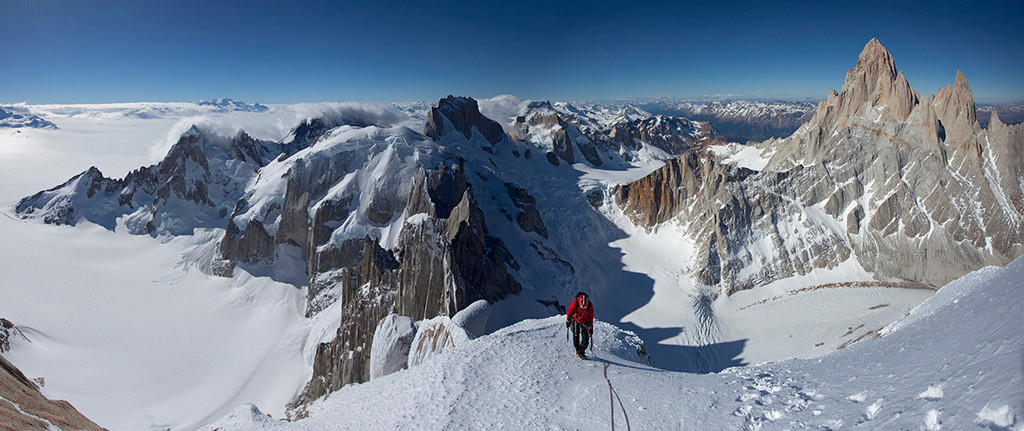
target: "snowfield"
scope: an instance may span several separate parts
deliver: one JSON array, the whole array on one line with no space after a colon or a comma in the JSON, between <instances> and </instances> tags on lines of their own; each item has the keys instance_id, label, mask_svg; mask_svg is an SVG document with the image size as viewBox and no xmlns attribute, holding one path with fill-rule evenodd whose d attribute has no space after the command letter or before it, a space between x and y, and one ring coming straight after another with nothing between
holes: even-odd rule
<instances>
[{"instance_id":1,"label":"snowfield","mask_svg":"<svg viewBox=\"0 0 1024 431\"><path fill-rule=\"evenodd\" d=\"M45 377L45 396L68 400L86 416L111 430L274 429L602 429L610 427L642 429L979 429L1024 431L1024 349L1021 345L1024 261L971 274L937 292L880 285L854 261L705 303L712 322L694 311L700 292L683 273L694 250L679 225L667 223L650 232L634 227L610 201L610 186L636 179L658 168L669 155L651 151L627 166L604 170L577 163L570 173L503 154L492 157L531 175L516 179L531 190L552 189L536 196L545 221L598 227L550 230L559 240L561 257L576 263L580 275L570 283L528 266L517 274L533 286L522 294L489 306L486 334L466 341L411 368L346 387L309 407L310 418L282 423L286 406L309 380L317 343L333 338L342 310L337 302L310 320L304 317L306 292L302 259L285 249L274 268L240 265L232 278L212 277L207 268L223 229L198 229L194 235L151 238L83 223L73 227L26 222L11 215L19 199L50 188L95 165L108 177L120 178L133 169L156 163L193 123L228 137L242 129L260 139L281 140L298 121L330 111L393 126L380 132L396 139L418 137L429 105L303 104L240 112L187 104L144 104L23 106L24 111L58 123L59 129L0 129L0 270L0 316L19 326L29 339L12 339L12 350L3 354L30 378ZM535 299L560 299L579 288L590 290L599 320L592 359L583 363L573 355L560 316L519 321L552 313ZM758 169L767 160L750 147L733 145L716 150L722 161ZM504 123L527 102L510 95L481 101L481 110ZM350 187L366 189L385 176L390 158L384 158ZM606 192L600 215L577 195L596 188ZM499 197L505 192L501 181L474 185ZM526 243L508 242L513 253L534 253ZM337 130L337 134L365 134L378 127ZM383 246L398 232L380 230ZM649 356L636 354L641 342Z\"/></svg>"},{"instance_id":2,"label":"snowfield","mask_svg":"<svg viewBox=\"0 0 1024 431\"><path fill-rule=\"evenodd\" d=\"M1022 318L1018 308L1024 299L1024 259L1019 259L1002 269L986 268L955 281L913 310L908 318L893 325L884 338L865 341L812 360L787 360L755 366L730 368L718 374L692 374L659 370L648 365L636 352L636 335L598 321L592 358L584 362L574 357L561 317L524 321L461 345L421 365L361 384L348 386L313 405L309 418L288 423L271 419L253 405L241 405L228 416L202 429L212 430L457 429L605 429L611 427L638 429L877 429L1024 430L1024 386Z\"/></svg>"}]
</instances>

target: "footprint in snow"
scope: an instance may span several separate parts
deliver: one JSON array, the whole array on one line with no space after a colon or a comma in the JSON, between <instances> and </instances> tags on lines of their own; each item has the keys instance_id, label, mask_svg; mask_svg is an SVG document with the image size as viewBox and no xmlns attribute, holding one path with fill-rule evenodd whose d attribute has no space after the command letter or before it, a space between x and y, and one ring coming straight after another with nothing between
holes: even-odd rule
<instances>
[{"instance_id":1,"label":"footprint in snow","mask_svg":"<svg viewBox=\"0 0 1024 431\"><path fill-rule=\"evenodd\" d=\"M884 402L884 398L879 398L876 402L866 407L864 412L863 419L865 421L874 419L876 417Z\"/></svg>"},{"instance_id":2,"label":"footprint in snow","mask_svg":"<svg viewBox=\"0 0 1024 431\"><path fill-rule=\"evenodd\" d=\"M848 400L853 402L856 403L861 403L865 401L867 397L867 396L866 392L862 392L860 393L854 394L847 397Z\"/></svg>"},{"instance_id":3,"label":"footprint in snow","mask_svg":"<svg viewBox=\"0 0 1024 431\"><path fill-rule=\"evenodd\" d=\"M783 412L776 410L772 410L768 411L765 411L763 414L764 419L768 421L774 421L779 419L783 416Z\"/></svg>"},{"instance_id":4,"label":"footprint in snow","mask_svg":"<svg viewBox=\"0 0 1024 431\"><path fill-rule=\"evenodd\" d=\"M930 431L939 431L941 428L941 422L938 417L940 413L936 410L932 409L925 414L924 422L925 426L925 430Z\"/></svg>"},{"instance_id":5,"label":"footprint in snow","mask_svg":"<svg viewBox=\"0 0 1024 431\"><path fill-rule=\"evenodd\" d=\"M991 407L987 403L977 415L977 421L978 425L994 430L1011 430L1011 426L1017 422L1013 409L1007 405L1003 405L1000 407ZM1012 429L1019 429L1022 427L1016 427Z\"/></svg>"},{"instance_id":6,"label":"footprint in snow","mask_svg":"<svg viewBox=\"0 0 1024 431\"><path fill-rule=\"evenodd\" d=\"M920 399L924 399L930 401L936 401L941 399L944 395L942 388L942 384L929 386L924 392L920 393L917 397Z\"/></svg>"}]
</instances>

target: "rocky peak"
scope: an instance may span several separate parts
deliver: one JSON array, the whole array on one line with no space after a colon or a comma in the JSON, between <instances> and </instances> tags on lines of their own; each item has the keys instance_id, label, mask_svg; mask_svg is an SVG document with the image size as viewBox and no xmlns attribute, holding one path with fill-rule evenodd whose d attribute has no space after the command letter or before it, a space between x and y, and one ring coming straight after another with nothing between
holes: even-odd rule
<instances>
[{"instance_id":1,"label":"rocky peak","mask_svg":"<svg viewBox=\"0 0 1024 431\"><path fill-rule=\"evenodd\" d=\"M436 140L440 139L445 134L444 122L443 118L447 118L454 128L461 133L469 140L472 136L474 126L484 138L493 146L500 142L504 136L504 132L500 124L482 115L479 110L478 104L474 99L467 97L458 97L450 95L445 98L439 100L436 106L432 107L428 114L424 134Z\"/></svg>"},{"instance_id":2,"label":"rocky peak","mask_svg":"<svg viewBox=\"0 0 1024 431\"><path fill-rule=\"evenodd\" d=\"M830 91L811 120L787 138L759 143L773 155L760 173L703 161L693 150L638 181L613 189L614 201L636 225L647 228L678 218L695 241L696 256L691 274L701 283L720 286L726 294L818 268L830 268L851 257L878 279L941 286L962 275L986 265L1003 265L1024 253L1024 208L1022 127L1002 125L996 116L987 132L977 123L973 98L963 73L958 71L956 80L931 98L919 98L896 67L890 54L874 39L867 44L839 92ZM826 222L806 209L819 207L832 219ZM785 223L803 226L797 230L779 230Z\"/></svg>"},{"instance_id":3,"label":"rocky peak","mask_svg":"<svg viewBox=\"0 0 1024 431\"><path fill-rule=\"evenodd\" d=\"M964 120L968 127L973 126L977 120L975 103L973 98L973 94L969 87L965 75L958 69L954 83L951 87L948 83L945 88L939 90L935 95L933 104L937 115L940 121L947 125L951 125L955 123L959 117L964 116Z\"/></svg>"},{"instance_id":4,"label":"rocky peak","mask_svg":"<svg viewBox=\"0 0 1024 431\"><path fill-rule=\"evenodd\" d=\"M990 130L1003 128L1005 125L1001 120L998 114L998 110L992 110L991 116L989 122L989 128Z\"/></svg>"},{"instance_id":5,"label":"rocky peak","mask_svg":"<svg viewBox=\"0 0 1024 431\"><path fill-rule=\"evenodd\" d=\"M859 56L856 67L847 73L849 78L851 72L860 71L865 73L875 81L883 77L891 81L895 78L897 71L893 57L890 53L876 38L872 38L865 46Z\"/></svg>"},{"instance_id":6,"label":"rocky peak","mask_svg":"<svg viewBox=\"0 0 1024 431\"><path fill-rule=\"evenodd\" d=\"M902 73L897 71L892 55L874 37L866 45L858 58L856 66L847 72L846 78L835 102L838 109L833 118L842 127L849 125L853 117L864 116L871 108L879 108L881 114L890 113L900 121L905 121L918 102L918 97Z\"/></svg>"},{"instance_id":7,"label":"rocky peak","mask_svg":"<svg viewBox=\"0 0 1024 431\"><path fill-rule=\"evenodd\" d=\"M312 119L305 119L290 132L289 136L284 139L281 145L282 151L286 156L290 156L310 146L319 138L336 126L323 118L314 118Z\"/></svg>"}]
</instances>

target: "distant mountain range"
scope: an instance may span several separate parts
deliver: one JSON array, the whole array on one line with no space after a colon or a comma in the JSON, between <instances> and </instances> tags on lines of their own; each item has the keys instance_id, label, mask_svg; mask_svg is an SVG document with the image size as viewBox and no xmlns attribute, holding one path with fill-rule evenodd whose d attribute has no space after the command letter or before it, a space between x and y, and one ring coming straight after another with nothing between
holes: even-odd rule
<instances>
[{"instance_id":1,"label":"distant mountain range","mask_svg":"<svg viewBox=\"0 0 1024 431\"><path fill-rule=\"evenodd\" d=\"M28 113L26 108L11 106L5 107L0 105L0 127L15 128L19 128L23 127L30 128L43 128L56 129L57 125L39 116Z\"/></svg>"},{"instance_id":2,"label":"distant mountain range","mask_svg":"<svg viewBox=\"0 0 1024 431\"><path fill-rule=\"evenodd\" d=\"M522 319L564 312L559 301L582 289L607 299L604 318L622 322L650 299L650 279L623 269L623 253L612 245L625 238L678 228L677 244L655 243L647 254L662 257L662 247L683 247L670 268L678 289L686 289L686 300L672 306L671 316L692 316L698 330L679 335L687 343L708 347L718 342L711 302L786 278L853 264L881 283L932 289L985 265L1003 265L1024 253L1024 126L1002 122L1002 105L984 129L965 76L958 72L953 83L930 97L916 93L882 44L873 39L866 45L838 92L833 90L817 104L803 102L555 103L504 96L487 100L448 96L429 106L388 107L380 115L350 107L301 121L280 141L259 140L243 132L226 137L193 125L159 162L112 180L93 167L53 188L22 199L15 207L18 218L68 226L86 222L154 237L188 235L199 229L218 229L202 270L229 277L240 267L271 267L285 258L303 262L290 277L308 280L306 312L311 318L333 309L334 338L317 346L311 379L291 407L301 417L305 406L349 383L368 381L374 331L385 316L395 313L417 320L454 315L480 300L494 306L482 327L492 330ZM246 111L267 107L220 99L199 106ZM727 144L728 137L739 141L769 139L747 145ZM705 363L693 365L693 371L719 371Z\"/></svg>"},{"instance_id":3,"label":"distant mountain range","mask_svg":"<svg viewBox=\"0 0 1024 431\"><path fill-rule=\"evenodd\" d=\"M199 105L213 107L218 112L265 112L270 109L266 106L257 103L248 103L239 101L235 101L229 98L220 98L213 100L203 100L197 103Z\"/></svg>"}]
</instances>

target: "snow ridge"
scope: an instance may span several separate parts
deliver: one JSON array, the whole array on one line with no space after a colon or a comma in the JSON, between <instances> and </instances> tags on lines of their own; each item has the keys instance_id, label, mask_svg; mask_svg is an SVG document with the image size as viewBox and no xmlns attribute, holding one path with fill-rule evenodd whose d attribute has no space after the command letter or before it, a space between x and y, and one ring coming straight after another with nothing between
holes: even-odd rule
<instances>
[{"instance_id":1,"label":"snow ridge","mask_svg":"<svg viewBox=\"0 0 1024 431\"><path fill-rule=\"evenodd\" d=\"M966 276L946 287L952 294L928 300L909 322L883 338L858 344L815 360L789 360L704 375L669 372L649 367L637 353L636 335L597 321L593 360L581 361L573 356L560 317L525 321L465 343L422 364L363 384L344 388L311 406L309 418L294 422L267 422L257 415L227 417L204 428L276 430L435 428L487 428L504 424L527 427L604 428L610 425L607 375L621 399L631 425L641 429L692 427L723 429L832 429L858 425L878 429L925 428L972 429L977 426L999 429L1022 429L1015 406L1024 404L1024 372L1017 362L1024 349L1018 338L1019 319L1009 318L1024 296L1017 283L1024 275L1024 258L1004 267Z\"/></svg>"}]
</instances>

